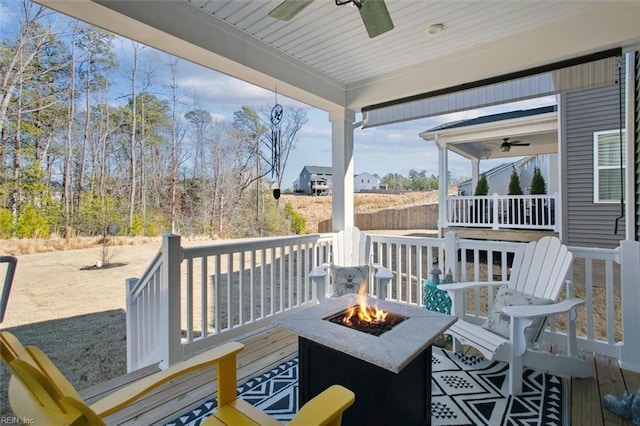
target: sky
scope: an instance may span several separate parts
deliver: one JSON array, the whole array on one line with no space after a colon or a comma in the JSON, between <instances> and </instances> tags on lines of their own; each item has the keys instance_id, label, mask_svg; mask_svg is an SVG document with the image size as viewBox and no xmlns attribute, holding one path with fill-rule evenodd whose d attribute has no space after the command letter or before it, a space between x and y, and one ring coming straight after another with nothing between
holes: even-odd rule
<instances>
[{"instance_id":1,"label":"sky","mask_svg":"<svg viewBox=\"0 0 640 426\"><path fill-rule=\"evenodd\" d=\"M418 135L422 132L443 123L515 109L524 109L556 103L553 97L456 113L367 129L355 128L354 133L354 174L365 172L383 177L391 172L407 176L410 170L426 171L428 175L438 175L438 155L434 143L422 140ZM181 59L178 64L178 86L182 99L183 114L192 109L194 104L210 112L215 120L233 120L233 113L245 105L258 109L270 108L276 103L276 94L235 78ZM301 103L277 94L277 102L284 106L285 114L288 107L297 106L305 108L309 120L299 132L295 149L291 152L283 174L282 189L291 188L305 165L331 166L331 126L327 112ZM171 78L169 68L169 55L147 47L141 53L141 77L152 76L153 83L145 90L168 97ZM113 92L130 93L130 75L133 45L129 39L118 37L113 41L113 48L121 71L109 89ZM463 179L471 177L471 162L451 152L449 156L449 169L455 178ZM0 33L4 37L12 25L6 20L11 14L7 12L7 0L0 0ZM484 160L479 163L481 172L501 164L506 160ZM60 28L69 28L68 19L56 14L62 24ZM126 102L126 94L115 98L114 102ZM356 122L362 115L356 114Z\"/></svg>"}]
</instances>

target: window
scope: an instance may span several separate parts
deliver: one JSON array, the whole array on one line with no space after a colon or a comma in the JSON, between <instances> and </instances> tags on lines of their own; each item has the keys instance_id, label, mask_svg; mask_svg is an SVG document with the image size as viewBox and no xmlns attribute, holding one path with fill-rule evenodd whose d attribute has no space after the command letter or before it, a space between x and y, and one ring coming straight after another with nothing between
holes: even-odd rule
<instances>
[{"instance_id":1,"label":"window","mask_svg":"<svg viewBox=\"0 0 640 426\"><path fill-rule=\"evenodd\" d=\"M625 150L623 149L621 158L620 147L620 130L594 132L594 203L619 203L621 198L621 192L624 188L624 178L625 172L621 173L620 167L625 168ZM622 147L625 147L626 133L623 129L622 133L623 141Z\"/></svg>"}]
</instances>

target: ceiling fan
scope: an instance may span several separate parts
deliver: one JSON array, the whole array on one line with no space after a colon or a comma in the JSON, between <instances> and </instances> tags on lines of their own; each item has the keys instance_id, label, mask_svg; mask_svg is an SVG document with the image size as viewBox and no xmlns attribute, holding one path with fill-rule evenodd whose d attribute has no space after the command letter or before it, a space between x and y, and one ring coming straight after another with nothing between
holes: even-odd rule
<instances>
[{"instance_id":1,"label":"ceiling fan","mask_svg":"<svg viewBox=\"0 0 640 426\"><path fill-rule=\"evenodd\" d=\"M512 146L528 146L531 144L529 143L525 143L518 140L516 140L509 142L509 138L504 138L500 148L502 152L509 152Z\"/></svg>"},{"instance_id":2,"label":"ceiling fan","mask_svg":"<svg viewBox=\"0 0 640 426\"><path fill-rule=\"evenodd\" d=\"M373 38L393 29L394 25L390 16L384 0L335 0L335 5L340 6L345 5L350 3L358 9L365 27L370 38ZM285 21L289 21L314 1L312 0L285 0L267 14L268 16Z\"/></svg>"}]
</instances>

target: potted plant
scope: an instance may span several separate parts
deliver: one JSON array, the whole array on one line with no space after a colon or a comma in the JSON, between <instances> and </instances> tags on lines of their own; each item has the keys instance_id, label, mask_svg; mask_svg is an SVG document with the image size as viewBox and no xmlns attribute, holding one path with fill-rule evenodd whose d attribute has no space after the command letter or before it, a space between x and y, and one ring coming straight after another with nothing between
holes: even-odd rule
<instances>
[{"instance_id":1,"label":"potted plant","mask_svg":"<svg viewBox=\"0 0 640 426\"><path fill-rule=\"evenodd\" d=\"M488 203L486 199L482 200L478 199L474 200L473 211L474 223L487 223L488 215L487 207ZM475 189L474 196L484 196L488 195L489 190L489 186L488 181L486 175L482 174L479 179Z\"/></svg>"},{"instance_id":2,"label":"potted plant","mask_svg":"<svg viewBox=\"0 0 640 426\"><path fill-rule=\"evenodd\" d=\"M531 183L530 192L533 195L543 195L547 193L546 183L538 166L535 166ZM546 215L548 208L544 204L544 200L540 199L534 199L532 203L532 216L537 220L536 224L540 225L545 224Z\"/></svg>"},{"instance_id":3,"label":"potted plant","mask_svg":"<svg viewBox=\"0 0 640 426\"><path fill-rule=\"evenodd\" d=\"M522 199L517 200L509 199L508 202L508 211L509 223L514 224L517 217L518 224L524 224L524 204ZM510 179L508 190L508 195L515 196L523 195L523 193L520 182L519 176L514 167L511 174Z\"/></svg>"}]
</instances>

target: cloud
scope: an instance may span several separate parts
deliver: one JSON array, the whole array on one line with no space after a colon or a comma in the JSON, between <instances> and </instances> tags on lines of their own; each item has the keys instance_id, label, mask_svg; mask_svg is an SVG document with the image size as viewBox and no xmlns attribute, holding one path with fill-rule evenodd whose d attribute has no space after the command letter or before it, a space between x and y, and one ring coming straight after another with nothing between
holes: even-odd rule
<instances>
[{"instance_id":1,"label":"cloud","mask_svg":"<svg viewBox=\"0 0 640 426\"><path fill-rule=\"evenodd\" d=\"M215 122L225 121L226 119L226 117L224 115L220 114L212 113L211 116L212 121Z\"/></svg>"}]
</instances>

